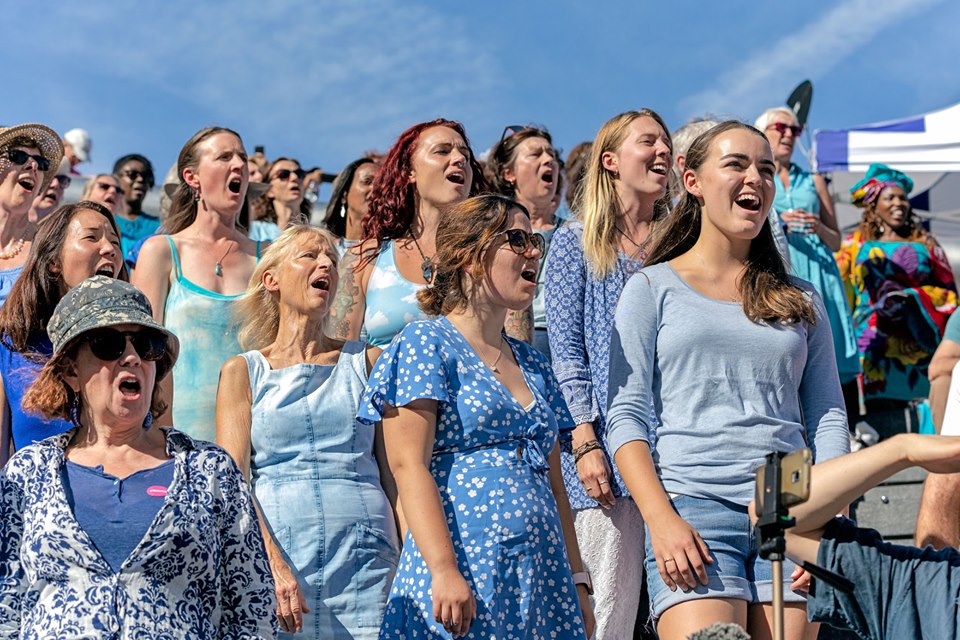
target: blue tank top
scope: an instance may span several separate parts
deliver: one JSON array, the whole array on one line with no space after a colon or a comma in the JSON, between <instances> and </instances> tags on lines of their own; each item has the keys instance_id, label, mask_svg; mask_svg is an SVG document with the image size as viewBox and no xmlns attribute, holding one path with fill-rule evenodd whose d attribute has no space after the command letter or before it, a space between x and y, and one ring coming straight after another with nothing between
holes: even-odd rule
<instances>
[{"instance_id":1,"label":"blue tank top","mask_svg":"<svg viewBox=\"0 0 960 640\"><path fill-rule=\"evenodd\" d=\"M175 428L196 439L214 442L216 434L215 417L217 391L221 366L230 358L242 352L237 337L238 327L234 319L233 304L242 294L224 295L202 288L184 277L175 243L171 236L167 236L175 268L175 275L166 300L163 325L180 339L180 353L173 370L173 424ZM260 257L260 242L255 252L258 262Z\"/></svg>"},{"instance_id":2,"label":"blue tank top","mask_svg":"<svg viewBox=\"0 0 960 640\"><path fill-rule=\"evenodd\" d=\"M23 270L24 266L20 266L0 271L0 304L1 306L9 295L13 285L19 277Z\"/></svg>"},{"instance_id":3,"label":"blue tank top","mask_svg":"<svg viewBox=\"0 0 960 640\"><path fill-rule=\"evenodd\" d=\"M410 322L428 318L418 307L416 293L427 285L411 282L400 274L396 265L394 240L384 241L367 284L364 326L368 343L375 346L384 347Z\"/></svg>"},{"instance_id":4,"label":"blue tank top","mask_svg":"<svg viewBox=\"0 0 960 640\"><path fill-rule=\"evenodd\" d=\"M12 349L0 339L0 373L11 414L11 429L14 447L17 450L68 430L72 425L66 421L59 419L48 420L35 414L27 413L22 409L23 394L36 378L43 364L29 359L22 353ZM27 345L26 350L48 359L52 354L52 346L46 334L31 339Z\"/></svg>"}]
</instances>

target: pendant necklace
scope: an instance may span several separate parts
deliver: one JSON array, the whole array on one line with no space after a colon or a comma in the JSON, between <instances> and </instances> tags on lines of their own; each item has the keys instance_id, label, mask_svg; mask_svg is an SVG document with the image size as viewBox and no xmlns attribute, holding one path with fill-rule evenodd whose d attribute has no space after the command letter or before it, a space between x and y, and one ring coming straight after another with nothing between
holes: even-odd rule
<instances>
[{"instance_id":1,"label":"pendant necklace","mask_svg":"<svg viewBox=\"0 0 960 640\"><path fill-rule=\"evenodd\" d=\"M482 363L488 367L490 371L496 374L500 374L501 372L497 366L503 355L503 351L504 341L502 333L500 336L500 341L498 345L498 354L491 364L487 365L480 353L478 349L474 349Z\"/></svg>"},{"instance_id":2,"label":"pendant necklace","mask_svg":"<svg viewBox=\"0 0 960 640\"><path fill-rule=\"evenodd\" d=\"M214 272L216 276L221 277L223 273L222 266L222 262L232 249L235 241L230 241L227 249L217 262L216 261Z\"/></svg>"},{"instance_id":3,"label":"pendant necklace","mask_svg":"<svg viewBox=\"0 0 960 640\"><path fill-rule=\"evenodd\" d=\"M630 260L636 258L642 260L646 258L646 254L643 250L642 245L637 243L621 229L619 225L615 225L615 227L622 237L635 247L635 249L629 256Z\"/></svg>"},{"instance_id":4,"label":"pendant necklace","mask_svg":"<svg viewBox=\"0 0 960 640\"><path fill-rule=\"evenodd\" d=\"M414 243L416 248L422 259L421 266L422 277L428 284L432 283L435 267L431 258L427 258L420 247L420 246L412 232L408 232L410 237Z\"/></svg>"}]
</instances>

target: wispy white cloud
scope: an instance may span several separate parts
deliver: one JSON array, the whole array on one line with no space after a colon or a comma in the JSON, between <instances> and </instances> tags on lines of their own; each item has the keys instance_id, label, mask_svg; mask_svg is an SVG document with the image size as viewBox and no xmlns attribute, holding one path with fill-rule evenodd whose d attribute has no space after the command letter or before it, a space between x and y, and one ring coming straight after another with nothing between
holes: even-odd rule
<instances>
[{"instance_id":1,"label":"wispy white cloud","mask_svg":"<svg viewBox=\"0 0 960 640\"><path fill-rule=\"evenodd\" d=\"M342 2L307 0L235 0L228 4L175 0L137 5L122 22L116 19L116 4L94 0L84 4L65 3L51 10L50 27L63 35L48 38L46 54L131 88L132 103L139 93L160 96L194 114L207 114L209 120L191 123L191 129L215 122L237 127L251 145L261 141L270 144L275 152L302 153L306 162L320 161L323 157L349 158L368 149L388 145L399 132L413 122L442 115L461 119L482 118L493 102L499 82L497 64L462 21L427 3L372 0ZM115 133L114 112L125 105L99 103L82 114L89 129ZM79 53L73 36L81 34L87 45ZM59 83L48 96L72 87Z\"/></svg>"},{"instance_id":2,"label":"wispy white cloud","mask_svg":"<svg viewBox=\"0 0 960 640\"><path fill-rule=\"evenodd\" d=\"M708 88L680 100L679 106L682 113L693 114L708 112L719 113L754 114L769 106L782 103L791 87L783 88L784 78L816 78L825 74L872 39L881 31L910 16L921 12L944 0L844 0L795 32L785 36L771 46L755 53L747 60L724 73Z\"/></svg>"}]
</instances>

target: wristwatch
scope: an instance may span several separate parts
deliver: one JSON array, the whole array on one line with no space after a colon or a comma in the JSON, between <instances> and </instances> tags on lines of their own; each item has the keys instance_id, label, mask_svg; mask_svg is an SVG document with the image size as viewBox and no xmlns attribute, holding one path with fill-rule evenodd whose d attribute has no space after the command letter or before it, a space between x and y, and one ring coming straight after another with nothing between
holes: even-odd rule
<instances>
[{"instance_id":1,"label":"wristwatch","mask_svg":"<svg viewBox=\"0 0 960 640\"><path fill-rule=\"evenodd\" d=\"M594 595L593 585L590 573L587 571L582 571L573 573L573 580L575 585L584 585L589 596Z\"/></svg>"}]
</instances>

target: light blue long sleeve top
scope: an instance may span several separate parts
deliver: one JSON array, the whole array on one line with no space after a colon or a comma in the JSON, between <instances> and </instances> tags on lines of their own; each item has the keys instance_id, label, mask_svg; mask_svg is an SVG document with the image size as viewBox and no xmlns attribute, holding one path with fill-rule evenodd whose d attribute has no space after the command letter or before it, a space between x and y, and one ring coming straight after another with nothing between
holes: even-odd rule
<instances>
[{"instance_id":1,"label":"light blue long sleeve top","mask_svg":"<svg viewBox=\"0 0 960 640\"><path fill-rule=\"evenodd\" d=\"M821 299L805 282L793 280L809 294L816 311L818 323L775 324L755 323L748 319L739 303L713 300L692 289L666 262L644 269L628 281L619 300L611 342L607 441L611 454L630 441L651 441L654 432L647 409L652 401L658 421L653 459L666 492L745 505L753 498L754 472L768 453L810 447L817 463L849 452L848 429L829 325Z\"/></svg>"}]
</instances>

